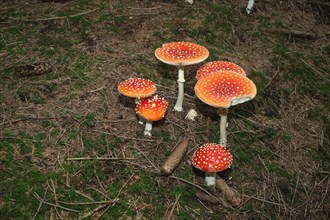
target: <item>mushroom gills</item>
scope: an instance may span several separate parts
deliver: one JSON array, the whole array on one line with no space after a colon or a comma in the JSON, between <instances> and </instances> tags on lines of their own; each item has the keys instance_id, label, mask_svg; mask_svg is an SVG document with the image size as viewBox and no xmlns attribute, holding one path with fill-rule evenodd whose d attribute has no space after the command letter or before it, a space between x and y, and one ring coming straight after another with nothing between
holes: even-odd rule
<instances>
[{"instance_id":1,"label":"mushroom gills","mask_svg":"<svg viewBox=\"0 0 330 220\"><path fill-rule=\"evenodd\" d=\"M239 97L237 98L232 99L231 103L231 107L232 106L246 102L252 99L248 97Z\"/></svg>"}]
</instances>

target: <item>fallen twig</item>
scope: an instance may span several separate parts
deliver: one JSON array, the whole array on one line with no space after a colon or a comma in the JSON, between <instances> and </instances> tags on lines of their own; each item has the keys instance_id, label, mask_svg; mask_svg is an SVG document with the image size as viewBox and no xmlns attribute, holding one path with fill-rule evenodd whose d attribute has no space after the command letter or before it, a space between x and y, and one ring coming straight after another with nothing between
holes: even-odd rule
<instances>
[{"instance_id":1,"label":"fallen twig","mask_svg":"<svg viewBox=\"0 0 330 220\"><path fill-rule=\"evenodd\" d=\"M315 67L308 63L303 59L301 59L302 62L313 70L314 70L315 74L316 73L324 79L325 81L330 82L330 80L325 76L320 72L322 71L317 70Z\"/></svg>"},{"instance_id":2,"label":"fallen twig","mask_svg":"<svg viewBox=\"0 0 330 220\"><path fill-rule=\"evenodd\" d=\"M173 213L175 209L175 208L177 205L181 196L181 194L180 194L176 196L176 199L174 203L168 216L166 219L171 220L172 218Z\"/></svg>"},{"instance_id":3,"label":"fallen twig","mask_svg":"<svg viewBox=\"0 0 330 220\"><path fill-rule=\"evenodd\" d=\"M93 132L97 132L98 133L112 135L118 138L122 138L132 140L144 141L149 142L154 142L156 141L152 139L148 139L138 138L130 137L119 135L113 133L101 131L96 130L92 130Z\"/></svg>"},{"instance_id":4,"label":"fallen twig","mask_svg":"<svg viewBox=\"0 0 330 220\"><path fill-rule=\"evenodd\" d=\"M160 172L159 168L151 161L150 160L148 156L139 148L136 146L133 147L138 150L146 159L149 163L151 165L159 172Z\"/></svg>"},{"instance_id":5,"label":"fallen twig","mask_svg":"<svg viewBox=\"0 0 330 220\"><path fill-rule=\"evenodd\" d=\"M94 158L86 157L85 158L83 157L81 158L68 158L65 160L70 161L78 161L93 160L135 160L135 158L114 158L98 157Z\"/></svg>"},{"instance_id":6,"label":"fallen twig","mask_svg":"<svg viewBox=\"0 0 330 220\"><path fill-rule=\"evenodd\" d=\"M202 187L191 182L182 178L172 175L170 175L169 178L175 179L183 182L195 187L200 190L204 192L208 195L210 196L221 203L225 206L229 208L232 208L233 210L233 207L227 205L227 203L221 199L216 197L208 191Z\"/></svg>"},{"instance_id":7,"label":"fallen twig","mask_svg":"<svg viewBox=\"0 0 330 220\"><path fill-rule=\"evenodd\" d=\"M103 204L113 204L119 201L119 199L118 198L111 200L99 201L83 202L70 202L58 201L59 203L67 205L88 205Z\"/></svg>"},{"instance_id":8,"label":"fallen twig","mask_svg":"<svg viewBox=\"0 0 330 220\"><path fill-rule=\"evenodd\" d=\"M279 29L270 29L272 30L267 30L268 32L273 33L277 33L287 35L290 37L296 38L307 39L316 39L320 37L315 34L309 33L296 30Z\"/></svg>"},{"instance_id":9,"label":"fallen twig","mask_svg":"<svg viewBox=\"0 0 330 220\"><path fill-rule=\"evenodd\" d=\"M243 194L242 196L247 198L256 200L270 204L282 207L284 206L282 204L267 200L258 198L257 197L245 195Z\"/></svg>"},{"instance_id":10,"label":"fallen twig","mask_svg":"<svg viewBox=\"0 0 330 220\"><path fill-rule=\"evenodd\" d=\"M273 81L277 76L279 72L279 70L277 70L275 74L273 76L269 81L266 86L262 89L263 92L270 86Z\"/></svg>"},{"instance_id":11,"label":"fallen twig","mask_svg":"<svg viewBox=\"0 0 330 220\"><path fill-rule=\"evenodd\" d=\"M43 120L54 119L58 119L59 117L25 117L27 118L22 118L10 121L6 121L0 124L0 126L6 125L8 124L12 124L24 121L31 120ZM64 116L62 117L59 118L67 118Z\"/></svg>"},{"instance_id":12,"label":"fallen twig","mask_svg":"<svg viewBox=\"0 0 330 220\"><path fill-rule=\"evenodd\" d=\"M77 210L71 209L66 207L60 206L62 205L57 205L50 202L43 200L36 192L34 195L35 197L38 201L51 206L62 209L68 211L79 213L79 211Z\"/></svg>"},{"instance_id":13,"label":"fallen twig","mask_svg":"<svg viewBox=\"0 0 330 220\"><path fill-rule=\"evenodd\" d=\"M48 186L45 191L43 197L41 201L38 202L40 202L37 210L32 219L33 220L36 218L44 202L43 201L45 200L49 187L50 186Z\"/></svg>"},{"instance_id":14,"label":"fallen twig","mask_svg":"<svg viewBox=\"0 0 330 220\"><path fill-rule=\"evenodd\" d=\"M46 18L42 18L28 19L22 18L8 17L9 19L17 21L28 21L26 22L35 21L41 21L58 20L62 19L73 18L79 16L88 14L93 12L99 10L99 8L97 8L87 11L71 15L66 16L62 16Z\"/></svg>"}]
</instances>

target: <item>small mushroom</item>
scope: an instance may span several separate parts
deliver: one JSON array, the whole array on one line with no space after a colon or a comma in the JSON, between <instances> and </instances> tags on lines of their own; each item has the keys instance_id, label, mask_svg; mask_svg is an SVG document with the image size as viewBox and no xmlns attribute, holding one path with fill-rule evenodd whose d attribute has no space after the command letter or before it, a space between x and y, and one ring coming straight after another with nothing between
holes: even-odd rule
<instances>
[{"instance_id":1,"label":"small mushroom","mask_svg":"<svg viewBox=\"0 0 330 220\"><path fill-rule=\"evenodd\" d=\"M232 163L232 156L229 151L229 150L222 146L218 144L214 143L207 143L197 149L193 155L192 162L193 166L200 170L205 172L205 179L207 186L214 186L215 184L216 176L216 172L220 172L230 167Z\"/></svg>"},{"instance_id":2,"label":"small mushroom","mask_svg":"<svg viewBox=\"0 0 330 220\"><path fill-rule=\"evenodd\" d=\"M227 140L226 133L227 119L228 107L236 105L248 101L252 99L256 96L257 90L255 84L251 80L244 76L240 74L229 71L219 71L206 76L197 81L195 88L195 93L198 98L205 103L211 106L219 108L218 113L221 117L220 126L220 144L226 148Z\"/></svg>"},{"instance_id":3,"label":"small mushroom","mask_svg":"<svg viewBox=\"0 0 330 220\"><path fill-rule=\"evenodd\" d=\"M139 103L140 98L144 98L149 97L156 93L156 88L155 83L147 79L139 78L130 78L118 84L118 91L122 94L129 97L135 98L135 104ZM142 120L143 119L139 118L139 124L143 124Z\"/></svg>"},{"instance_id":4,"label":"small mushroom","mask_svg":"<svg viewBox=\"0 0 330 220\"><path fill-rule=\"evenodd\" d=\"M139 78L130 78L118 84L118 91L122 94L129 97L136 98L136 103L138 102L140 98L145 98L151 96L156 93L156 88L155 84L151 81L147 79Z\"/></svg>"},{"instance_id":5,"label":"small mushroom","mask_svg":"<svg viewBox=\"0 0 330 220\"><path fill-rule=\"evenodd\" d=\"M184 67L190 65L196 64L201 62L208 58L210 52L206 48L198 44L187 42L172 42L170 43L163 44L161 48L157 48L155 51L155 56L161 61L167 64L171 65L178 66L179 70L178 75L178 96L174 110L179 112L183 110L182 103L183 105L184 89L184 81L185 83L184 74Z\"/></svg>"},{"instance_id":6,"label":"small mushroom","mask_svg":"<svg viewBox=\"0 0 330 220\"><path fill-rule=\"evenodd\" d=\"M193 121L195 121L195 119L198 115L196 111L197 110L191 109L190 109L185 118L186 119Z\"/></svg>"},{"instance_id":7,"label":"small mushroom","mask_svg":"<svg viewBox=\"0 0 330 220\"><path fill-rule=\"evenodd\" d=\"M168 106L168 102L163 98L162 98L157 95L143 99L140 100L136 107L136 113L143 118L146 119L146 124L144 132L144 135L149 136L151 136L152 126L152 122L160 120L165 117L165 114Z\"/></svg>"},{"instance_id":8,"label":"small mushroom","mask_svg":"<svg viewBox=\"0 0 330 220\"><path fill-rule=\"evenodd\" d=\"M214 72L223 71L232 71L239 74L246 76L246 74L244 70L238 65L232 62L227 61L223 61L219 60L220 61L215 61L209 62L201 66L198 70L196 74L196 79L198 80L203 77L208 75Z\"/></svg>"}]
</instances>

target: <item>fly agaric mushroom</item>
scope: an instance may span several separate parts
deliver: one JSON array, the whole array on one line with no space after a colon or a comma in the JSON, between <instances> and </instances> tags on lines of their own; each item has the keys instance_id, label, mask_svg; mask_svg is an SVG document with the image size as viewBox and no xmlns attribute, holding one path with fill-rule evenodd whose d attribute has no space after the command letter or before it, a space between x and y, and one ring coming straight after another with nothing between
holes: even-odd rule
<instances>
[{"instance_id":1,"label":"fly agaric mushroom","mask_svg":"<svg viewBox=\"0 0 330 220\"><path fill-rule=\"evenodd\" d=\"M213 61L205 64L199 68L196 75L196 79L198 80L203 77L208 75L214 72L221 71L232 71L242 75L246 76L246 74L244 70L238 65L232 62L226 61Z\"/></svg>"},{"instance_id":2,"label":"fly agaric mushroom","mask_svg":"<svg viewBox=\"0 0 330 220\"><path fill-rule=\"evenodd\" d=\"M194 43L186 42L172 42L170 43L163 44L161 48L157 48L155 51L155 56L161 61L167 64L171 65L178 66L179 69L178 74L178 96L174 110L177 111L181 111L184 109L182 108L184 93L184 81L185 83L184 74L184 66L196 64L201 62L208 58L210 52L206 48L200 45Z\"/></svg>"},{"instance_id":3,"label":"fly agaric mushroom","mask_svg":"<svg viewBox=\"0 0 330 220\"><path fill-rule=\"evenodd\" d=\"M168 106L168 102L163 98L162 98L157 95L143 99L137 104L136 109L136 113L140 116L146 119L146 127L145 125L144 135L151 136L152 124L153 121L157 121L160 120L165 117L165 114Z\"/></svg>"},{"instance_id":4,"label":"fly agaric mushroom","mask_svg":"<svg viewBox=\"0 0 330 220\"><path fill-rule=\"evenodd\" d=\"M220 172L230 167L232 163L232 156L229 151L229 150L222 146L218 144L214 143L207 143L197 149L193 155L192 162L193 166L198 169L205 172L205 179L207 186L214 186L215 184L216 176L216 172Z\"/></svg>"},{"instance_id":5,"label":"fly agaric mushroom","mask_svg":"<svg viewBox=\"0 0 330 220\"><path fill-rule=\"evenodd\" d=\"M118 91L122 94L129 97L136 98L136 105L137 103L139 98L145 98L151 96L156 92L156 88L155 84L151 81L147 79L139 78L130 78L118 84Z\"/></svg>"},{"instance_id":6,"label":"fly agaric mushroom","mask_svg":"<svg viewBox=\"0 0 330 220\"><path fill-rule=\"evenodd\" d=\"M152 96L156 92L156 88L155 83L147 79L139 78L130 78L118 84L118 91L122 94L129 97L135 98L135 104L139 103L140 98L144 98ZM139 117L139 124L143 124L141 117Z\"/></svg>"},{"instance_id":7,"label":"fly agaric mushroom","mask_svg":"<svg viewBox=\"0 0 330 220\"><path fill-rule=\"evenodd\" d=\"M218 72L215 72L202 78L196 83L195 87L195 91L196 95L200 100L209 105L219 108L218 112L221 118L220 125L220 144L225 147L227 142L226 131L227 118L228 108L235 105L248 101L254 98L257 92L256 86L251 80L244 76L233 72L227 71L222 71Z\"/></svg>"}]
</instances>

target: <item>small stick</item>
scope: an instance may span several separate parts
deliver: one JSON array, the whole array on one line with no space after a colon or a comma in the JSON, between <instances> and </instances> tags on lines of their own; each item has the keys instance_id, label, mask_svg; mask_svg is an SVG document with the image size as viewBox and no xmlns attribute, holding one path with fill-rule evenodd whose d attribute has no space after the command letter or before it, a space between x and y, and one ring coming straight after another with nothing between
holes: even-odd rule
<instances>
[{"instance_id":1,"label":"small stick","mask_svg":"<svg viewBox=\"0 0 330 220\"><path fill-rule=\"evenodd\" d=\"M97 8L87 11L72 15L66 16L53 17L47 18L41 18L31 19L17 18L13 17L9 17L9 19L17 21L37 21L35 22L40 21L58 20L61 19L72 18L83 15L94 12L95 11L100 9L98 8Z\"/></svg>"},{"instance_id":2,"label":"small stick","mask_svg":"<svg viewBox=\"0 0 330 220\"><path fill-rule=\"evenodd\" d=\"M187 150L189 145L189 139L187 138L185 138L172 152L168 158L165 161L161 167L161 174L165 176L172 174L181 161Z\"/></svg>"},{"instance_id":3,"label":"small stick","mask_svg":"<svg viewBox=\"0 0 330 220\"><path fill-rule=\"evenodd\" d=\"M68 208L58 205L52 203L44 200L41 198L40 197L36 192L34 195L35 197L38 201L43 203L47 205L53 206L55 209L55 207L58 208L68 211L79 213L79 211L77 210L72 209Z\"/></svg>"},{"instance_id":4,"label":"small stick","mask_svg":"<svg viewBox=\"0 0 330 220\"><path fill-rule=\"evenodd\" d=\"M24 117L26 118L22 118L10 121L5 121L0 124L0 126L6 125L8 124L12 124L25 121L30 120L43 120L52 119L67 118L65 117Z\"/></svg>"},{"instance_id":5,"label":"small stick","mask_svg":"<svg viewBox=\"0 0 330 220\"><path fill-rule=\"evenodd\" d=\"M278 69L275 73L264 88L262 90L263 92L266 91L266 90L271 84L277 76L280 71Z\"/></svg>"},{"instance_id":6,"label":"small stick","mask_svg":"<svg viewBox=\"0 0 330 220\"><path fill-rule=\"evenodd\" d=\"M80 158L68 158L65 160L70 161L77 161L92 160L135 160L135 158L114 158L116 157L110 158L101 157L93 158L87 157L84 157Z\"/></svg>"},{"instance_id":7,"label":"small stick","mask_svg":"<svg viewBox=\"0 0 330 220\"><path fill-rule=\"evenodd\" d=\"M172 218L173 213L178 203L181 196L181 194L180 194L176 196L176 199L174 203L168 216L166 219L171 220Z\"/></svg>"},{"instance_id":8,"label":"small stick","mask_svg":"<svg viewBox=\"0 0 330 220\"><path fill-rule=\"evenodd\" d=\"M45 199L48 192L49 187L48 185L44 193L43 197L40 202L39 205L38 209L37 210L32 219L32 220L36 219L37 216L43 204Z\"/></svg>"},{"instance_id":9,"label":"small stick","mask_svg":"<svg viewBox=\"0 0 330 220\"><path fill-rule=\"evenodd\" d=\"M205 202L211 204L219 204L219 201L208 195L202 192L198 192L197 191L196 196L200 201Z\"/></svg>"},{"instance_id":10,"label":"small stick","mask_svg":"<svg viewBox=\"0 0 330 220\"><path fill-rule=\"evenodd\" d=\"M155 165L143 151L135 145L134 148L136 149L144 156L151 166L153 166L155 169L156 170L159 172L160 172L159 168Z\"/></svg>"},{"instance_id":11,"label":"small stick","mask_svg":"<svg viewBox=\"0 0 330 220\"><path fill-rule=\"evenodd\" d=\"M92 130L93 132L97 132L98 133L112 135L118 138L120 138L132 140L142 141L151 142L155 142L155 140L149 139L138 138L130 137L119 135L113 133L101 131L96 130Z\"/></svg>"},{"instance_id":12,"label":"small stick","mask_svg":"<svg viewBox=\"0 0 330 220\"><path fill-rule=\"evenodd\" d=\"M99 201L83 202L72 202L58 201L59 203L67 205L88 205L103 204L113 204L119 201L119 199L118 198L111 200Z\"/></svg>"},{"instance_id":13,"label":"small stick","mask_svg":"<svg viewBox=\"0 0 330 220\"><path fill-rule=\"evenodd\" d=\"M211 197L223 204L225 206L229 208L235 209L232 207L227 205L225 201L224 201L220 198L215 197L215 196L208 191L202 187L191 182L185 179L172 175L170 175L169 178L175 179L183 182L195 187L200 190L204 192L210 196Z\"/></svg>"},{"instance_id":14,"label":"small stick","mask_svg":"<svg viewBox=\"0 0 330 220\"><path fill-rule=\"evenodd\" d=\"M253 199L256 200L270 204L275 205L280 207L284 207L283 206L282 204L267 200L258 198L253 196L245 195L242 196L245 197L249 199ZM301 206L304 205L306 202L305 203L301 205ZM299 207L296 208L300 208L300 205Z\"/></svg>"},{"instance_id":15,"label":"small stick","mask_svg":"<svg viewBox=\"0 0 330 220\"><path fill-rule=\"evenodd\" d=\"M221 190L224 195L224 196L229 203L233 206L236 207L240 206L240 205L242 201L240 195L236 192L230 187L227 184L222 178L217 178L216 181L216 187Z\"/></svg>"}]
</instances>

